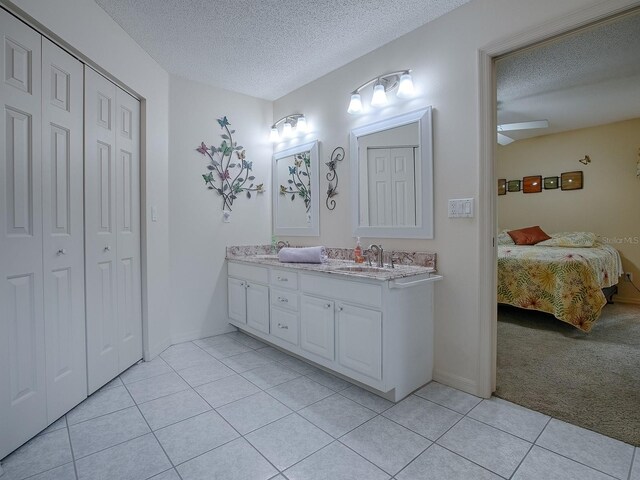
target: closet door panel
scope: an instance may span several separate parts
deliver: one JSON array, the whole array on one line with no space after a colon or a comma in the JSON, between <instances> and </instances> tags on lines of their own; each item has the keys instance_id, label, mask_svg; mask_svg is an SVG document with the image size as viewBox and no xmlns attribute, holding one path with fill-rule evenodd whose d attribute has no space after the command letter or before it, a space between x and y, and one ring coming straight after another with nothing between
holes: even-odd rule
<instances>
[{"instance_id":1,"label":"closet door panel","mask_svg":"<svg viewBox=\"0 0 640 480\"><path fill-rule=\"evenodd\" d=\"M81 63L48 40L42 39L42 137L42 164L44 292L44 303L48 423L54 421L84 399L87 395L84 282L83 153L83 67Z\"/></svg>"},{"instance_id":2,"label":"closet door panel","mask_svg":"<svg viewBox=\"0 0 640 480\"><path fill-rule=\"evenodd\" d=\"M41 430L46 424L45 360L43 302L41 162L41 36L4 11L0 10L0 39L2 43L0 55L0 104L3 110L0 115L0 244L0 423L0 459Z\"/></svg>"},{"instance_id":3,"label":"closet door panel","mask_svg":"<svg viewBox=\"0 0 640 480\"><path fill-rule=\"evenodd\" d=\"M118 353L119 339L117 301L117 274L116 179L116 166L117 158L115 117L116 113L116 86L88 67L85 67L85 264L88 393L92 393L120 373Z\"/></svg>"},{"instance_id":4,"label":"closet door panel","mask_svg":"<svg viewBox=\"0 0 640 480\"><path fill-rule=\"evenodd\" d=\"M117 88L116 97L116 210L117 256L118 313L119 371L123 371L142 358L141 282L140 273L140 205L139 140L140 106L139 101Z\"/></svg>"}]
</instances>

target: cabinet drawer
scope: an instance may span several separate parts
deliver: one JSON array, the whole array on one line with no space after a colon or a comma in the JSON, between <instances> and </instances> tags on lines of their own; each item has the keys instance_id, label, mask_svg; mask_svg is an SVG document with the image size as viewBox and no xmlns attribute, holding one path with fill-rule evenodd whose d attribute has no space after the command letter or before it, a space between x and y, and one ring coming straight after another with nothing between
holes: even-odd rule
<instances>
[{"instance_id":1,"label":"cabinet drawer","mask_svg":"<svg viewBox=\"0 0 640 480\"><path fill-rule=\"evenodd\" d=\"M288 291L272 288L271 291L271 305L296 312L298 311L298 296L297 292Z\"/></svg>"},{"instance_id":2,"label":"cabinet drawer","mask_svg":"<svg viewBox=\"0 0 640 480\"><path fill-rule=\"evenodd\" d=\"M382 295L381 286L368 283L336 279L334 275L330 277L304 274L300 276L301 288L304 293L308 293L334 299L344 300L374 307L381 307Z\"/></svg>"},{"instance_id":3,"label":"cabinet drawer","mask_svg":"<svg viewBox=\"0 0 640 480\"><path fill-rule=\"evenodd\" d=\"M271 269L270 281L271 285L284 288L290 289L297 290L298 286L298 276L296 272L294 272L283 270Z\"/></svg>"},{"instance_id":4,"label":"cabinet drawer","mask_svg":"<svg viewBox=\"0 0 640 480\"><path fill-rule=\"evenodd\" d=\"M271 317L270 334L295 345L298 345L298 314L280 309L276 307L271 307Z\"/></svg>"},{"instance_id":5,"label":"cabinet drawer","mask_svg":"<svg viewBox=\"0 0 640 480\"><path fill-rule=\"evenodd\" d=\"M266 284L268 283L268 270L267 268L244 264L231 262L228 262L228 275L234 277L250 280L261 283Z\"/></svg>"}]
</instances>

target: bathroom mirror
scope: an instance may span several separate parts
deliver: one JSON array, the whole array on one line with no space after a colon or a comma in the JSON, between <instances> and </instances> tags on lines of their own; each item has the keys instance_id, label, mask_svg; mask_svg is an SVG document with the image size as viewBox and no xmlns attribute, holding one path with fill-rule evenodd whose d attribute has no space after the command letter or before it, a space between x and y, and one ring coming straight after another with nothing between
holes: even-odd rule
<instances>
[{"instance_id":1,"label":"bathroom mirror","mask_svg":"<svg viewBox=\"0 0 640 480\"><path fill-rule=\"evenodd\" d=\"M273 156L273 232L277 235L302 236L319 236L319 190L318 141L305 144L293 147L277 152Z\"/></svg>"},{"instance_id":2,"label":"bathroom mirror","mask_svg":"<svg viewBox=\"0 0 640 480\"><path fill-rule=\"evenodd\" d=\"M353 129L350 136L352 192L352 219L355 236L387 238L416 238L433 239L433 165L431 107L426 108Z\"/></svg>"}]
</instances>

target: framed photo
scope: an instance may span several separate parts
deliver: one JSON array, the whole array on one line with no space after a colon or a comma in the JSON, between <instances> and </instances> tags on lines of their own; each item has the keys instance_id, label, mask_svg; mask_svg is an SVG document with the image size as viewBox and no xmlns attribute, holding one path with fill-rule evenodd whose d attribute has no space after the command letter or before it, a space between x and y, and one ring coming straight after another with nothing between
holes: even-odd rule
<instances>
[{"instance_id":1,"label":"framed photo","mask_svg":"<svg viewBox=\"0 0 640 480\"><path fill-rule=\"evenodd\" d=\"M528 176L523 178L523 193L538 193L542 191L542 176L538 175L539 176Z\"/></svg>"},{"instance_id":2,"label":"framed photo","mask_svg":"<svg viewBox=\"0 0 640 480\"><path fill-rule=\"evenodd\" d=\"M519 192L521 189L521 180L511 180L507 182L507 191L510 192Z\"/></svg>"},{"instance_id":3,"label":"framed photo","mask_svg":"<svg viewBox=\"0 0 640 480\"><path fill-rule=\"evenodd\" d=\"M506 180L507 179L498 179L498 195L504 195L507 193Z\"/></svg>"},{"instance_id":4,"label":"framed photo","mask_svg":"<svg viewBox=\"0 0 640 480\"><path fill-rule=\"evenodd\" d=\"M561 190L577 190L583 188L583 171L574 171L572 172L566 172L561 174Z\"/></svg>"},{"instance_id":5,"label":"framed photo","mask_svg":"<svg viewBox=\"0 0 640 480\"><path fill-rule=\"evenodd\" d=\"M544 189L546 190L551 189L555 189L559 188L559 178L558 176L555 176L551 177L545 177L543 181Z\"/></svg>"}]
</instances>

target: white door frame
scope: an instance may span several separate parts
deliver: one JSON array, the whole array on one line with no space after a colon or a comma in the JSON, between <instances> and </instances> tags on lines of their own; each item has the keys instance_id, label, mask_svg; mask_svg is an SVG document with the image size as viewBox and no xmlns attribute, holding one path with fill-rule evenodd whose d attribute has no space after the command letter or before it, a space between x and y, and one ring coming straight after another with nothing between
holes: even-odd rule
<instances>
[{"instance_id":1,"label":"white door frame","mask_svg":"<svg viewBox=\"0 0 640 480\"><path fill-rule=\"evenodd\" d=\"M479 95L479 130L480 164L479 187L479 277L481 281L479 285L479 309L480 315L479 350L478 394L488 398L496 388L497 330L497 248L495 244L495 237L497 232L496 143L497 120L496 115L496 85L494 59L499 56L543 41L629 10L640 5L639 0L610 0L577 11L560 18L548 22L508 38L491 43L478 51Z\"/></svg>"}]
</instances>

